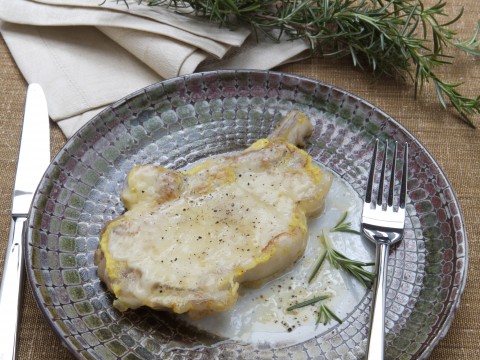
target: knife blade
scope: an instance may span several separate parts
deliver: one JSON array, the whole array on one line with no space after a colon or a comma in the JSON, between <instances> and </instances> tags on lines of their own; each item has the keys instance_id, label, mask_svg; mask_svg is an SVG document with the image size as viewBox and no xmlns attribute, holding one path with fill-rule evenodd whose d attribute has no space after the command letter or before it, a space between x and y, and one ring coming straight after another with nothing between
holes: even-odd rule
<instances>
[{"instance_id":1,"label":"knife blade","mask_svg":"<svg viewBox=\"0 0 480 360\"><path fill-rule=\"evenodd\" d=\"M24 281L23 242L23 228L28 215L33 197L37 187L50 161L50 144L49 121L46 98L42 89L38 84L28 85L20 146L13 193L11 225L0 288L0 360L10 360L16 358L17 336Z\"/></svg>"}]
</instances>

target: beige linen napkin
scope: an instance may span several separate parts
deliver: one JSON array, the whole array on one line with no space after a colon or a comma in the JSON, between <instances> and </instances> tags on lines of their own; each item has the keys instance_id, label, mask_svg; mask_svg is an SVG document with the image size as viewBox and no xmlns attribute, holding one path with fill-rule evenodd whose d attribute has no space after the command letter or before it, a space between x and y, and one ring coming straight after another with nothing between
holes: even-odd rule
<instances>
[{"instance_id":1,"label":"beige linen napkin","mask_svg":"<svg viewBox=\"0 0 480 360\"><path fill-rule=\"evenodd\" d=\"M192 8L181 8L175 9L164 6L147 6L146 3L136 0L107 0L103 1L95 0L30 0L39 3L61 6L62 7L89 8L98 11L106 10L111 11L120 12L131 15L136 15L184 30L203 37L234 46L241 46L246 37L250 34L250 30L244 26L238 26L233 29L227 29L216 24L204 21L197 17L192 16Z\"/></svg>"},{"instance_id":2,"label":"beige linen napkin","mask_svg":"<svg viewBox=\"0 0 480 360\"><path fill-rule=\"evenodd\" d=\"M232 32L216 27L212 28L210 23L205 22L217 40L213 40L186 30L149 19L121 12L113 11L101 7L93 8L46 5L27 0L0 0L0 19L12 23L28 25L51 26L77 26L81 25L100 26L107 26L133 29L161 35L180 42L194 46L220 58L224 56L231 46L237 46L245 40L248 34L243 31ZM189 28L184 24L182 28ZM228 36L223 35L228 32Z\"/></svg>"},{"instance_id":3,"label":"beige linen napkin","mask_svg":"<svg viewBox=\"0 0 480 360\"><path fill-rule=\"evenodd\" d=\"M162 77L149 68L127 51L96 29L92 27L45 27L25 26L7 23L1 23L0 30L8 46L12 53L18 66L28 83L39 83L44 89L47 99L50 117L55 121L59 121L60 126L67 137L71 136L82 125L83 120L76 117L86 111L105 106L138 89L162 79Z\"/></svg>"},{"instance_id":4,"label":"beige linen napkin","mask_svg":"<svg viewBox=\"0 0 480 360\"><path fill-rule=\"evenodd\" d=\"M126 11L113 11L105 8L71 7L41 4L26 0L0 0L0 18L6 21L0 23L0 30L21 72L29 83L36 82L41 84L46 94L51 118L57 123L68 138L104 107L138 89L160 80L201 70L236 68L268 69L301 56L309 48L304 41L286 41L278 43L265 39L258 41L252 36L245 41L244 29L235 34L223 35L228 30L217 28L219 42L162 22L131 14ZM179 24L184 28L194 31L188 24ZM237 42L242 43L241 47L231 46ZM207 23L206 29L211 30L211 24Z\"/></svg>"},{"instance_id":5,"label":"beige linen napkin","mask_svg":"<svg viewBox=\"0 0 480 360\"><path fill-rule=\"evenodd\" d=\"M103 26L97 28L115 42L124 48L164 78L169 78L194 72L198 65L208 57L209 54L191 45L172 40L170 38L147 32L121 28L107 27Z\"/></svg>"}]
</instances>

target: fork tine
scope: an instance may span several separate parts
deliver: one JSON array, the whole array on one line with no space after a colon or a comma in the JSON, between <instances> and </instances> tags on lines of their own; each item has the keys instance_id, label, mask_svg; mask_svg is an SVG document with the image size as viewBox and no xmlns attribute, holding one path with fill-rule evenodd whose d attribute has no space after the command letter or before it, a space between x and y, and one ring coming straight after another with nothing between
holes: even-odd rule
<instances>
[{"instance_id":1,"label":"fork tine","mask_svg":"<svg viewBox=\"0 0 480 360\"><path fill-rule=\"evenodd\" d=\"M383 201L384 186L385 174L386 162L388 147L388 141L387 139L385 146L384 155L382 165L380 180L377 196L377 205L382 205Z\"/></svg>"},{"instance_id":2,"label":"fork tine","mask_svg":"<svg viewBox=\"0 0 480 360\"><path fill-rule=\"evenodd\" d=\"M408 143L404 143L404 161L402 175L402 181L400 195L400 202L399 206L402 208L405 208L406 202L407 185L408 173Z\"/></svg>"},{"instance_id":3,"label":"fork tine","mask_svg":"<svg viewBox=\"0 0 480 360\"><path fill-rule=\"evenodd\" d=\"M390 183L389 187L388 200L387 202L389 207L393 206L393 201L394 187L395 179L396 167L397 147L398 143L399 142L395 141L394 151L393 153L392 166L390 178Z\"/></svg>"},{"instance_id":4,"label":"fork tine","mask_svg":"<svg viewBox=\"0 0 480 360\"><path fill-rule=\"evenodd\" d=\"M370 203L371 201L373 189L374 176L377 152L379 140L377 139L376 139L372 157L371 162L368 180L367 183L366 193L365 198L365 203Z\"/></svg>"}]
</instances>

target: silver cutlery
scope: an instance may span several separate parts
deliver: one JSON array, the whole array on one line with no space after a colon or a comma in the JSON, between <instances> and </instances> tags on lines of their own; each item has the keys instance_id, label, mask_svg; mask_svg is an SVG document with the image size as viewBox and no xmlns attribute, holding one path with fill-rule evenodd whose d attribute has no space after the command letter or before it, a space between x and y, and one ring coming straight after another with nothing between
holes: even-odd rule
<instances>
[{"instance_id":1,"label":"silver cutlery","mask_svg":"<svg viewBox=\"0 0 480 360\"><path fill-rule=\"evenodd\" d=\"M0 360L8 360L15 359L16 355L17 338L22 298L24 279L23 230L35 191L50 161L50 144L49 121L46 99L42 89L39 84L32 84L28 86L18 161L13 194L11 225L0 288Z\"/></svg>"},{"instance_id":2,"label":"silver cutlery","mask_svg":"<svg viewBox=\"0 0 480 360\"><path fill-rule=\"evenodd\" d=\"M385 147L376 200L373 196L375 177L375 171L379 141L376 139L368 180L362 216L362 230L368 239L376 244L376 263L375 267L376 279L373 286L373 298L368 341L367 346L367 360L383 360L385 347L385 309L386 281L389 247L402 239L404 230L408 172L408 143L404 144L403 167L399 194L395 195L395 183L397 148L396 141L393 153L389 184L385 186L388 149L388 141ZM398 202L394 201L396 196Z\"/></svg>"}]
</instances>

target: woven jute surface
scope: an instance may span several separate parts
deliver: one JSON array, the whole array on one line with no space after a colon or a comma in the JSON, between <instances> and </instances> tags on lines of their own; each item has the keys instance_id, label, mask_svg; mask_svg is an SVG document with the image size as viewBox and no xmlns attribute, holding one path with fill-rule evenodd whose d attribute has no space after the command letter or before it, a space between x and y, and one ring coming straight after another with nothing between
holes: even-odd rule
<instances>
[{"instance_id":1,"label":"woven jute surface","mask_svg":"<svg viewBox=\"0 0 480 360\"><path fill-rule=\"evenodd\" d=\"M445 173L454 188L463 212L469 243L469 268L467 285L458 311L448 334L437 346L429 359L480 359L480 328L478 324L480 317L480 219L480 195L478 177L480 166L480 129L473 130L461 122L453 112L444 111L439 104L433 88L428 85L421 98L414 100L412 83L387 80L373 82L370 75L352 67L348 61L335 61L323 59L311 59L284 66L277 70L309 77L340 87L365 99L387 112L409 130L431 153ZM0 36L0 268L0 273L3 266L10 223L11 197L18 154L26 84L4 42ZM26 283L19 340L18 359L73 359L72 355L63 346L48 325L36 304L28 284ZM464 81L462 91L469 96L480 96L480 59L457 54L456 66L437 70L438 74L453 82ZM448 1L448 10L452 13L464 6L467 11L456 28L461 37L466 38L473 30L479 15L477 0ZM51 123L52 155L59 151L66 140L57 126ZM470 7L477 11L468 11Z\"/></svg>"}]
</instances>

